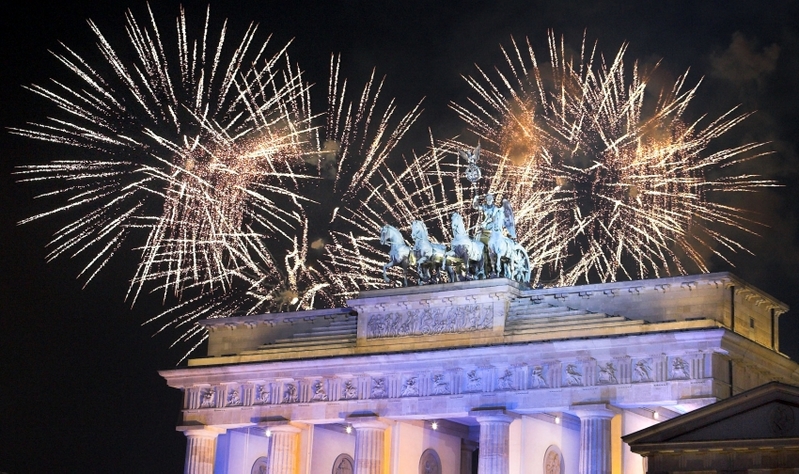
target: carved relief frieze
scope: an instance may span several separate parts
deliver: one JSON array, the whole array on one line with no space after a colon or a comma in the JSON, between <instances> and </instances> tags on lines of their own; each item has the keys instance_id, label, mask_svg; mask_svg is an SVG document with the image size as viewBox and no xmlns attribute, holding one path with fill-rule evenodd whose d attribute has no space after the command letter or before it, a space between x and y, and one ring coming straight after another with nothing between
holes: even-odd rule
<instances>
[{"instance_id":1,"label":"carved relief frieze","mask_svg":"<svg viewBox=\"0 0 799 474\"><path fill-rule=\"evenodd\" d=\"M603 385L618 384L617 369L616 365L613 361L609 361L602 364L597 364L597 378L596 380L598 385Z\"/></svg>"},{"instance_id":2,"label":"carved relief frieze","mask_svg":"<svg viewBox=\"0 0 799 474\"><path fill-rule=\"evenodd\" d=\"M418 377L416 376L410 376L404 381L400 397L404 397L419 396Z\"/></svg>"},{"instance_id":3,"label":"carved relief frieze","mask_svg":"<svg viewBox=\"0 0 799 474\"><path fill-rule=\"evenodd\" d=\"M552 385L547 381L549 369L547 365L541 365L536 365L532 366L530 374L530 388L536 389L543 388L548 388Z\"/></svg>"},{"instance_id":4,"label":"carved relief frieze","mask_svg":"<svg viewBox=\"0 0 799 474\"><path fill-rule=\"evenodd\" d=\"M493 325L493 304L473 304L444 307L436 307L417 309L407 309L370 315L367 325L367 339L412 336L420 336L455 333L463 333L491 329Z\"/></svg>"},{"instance_id":5,"label":"carved relief frieze","mask_svg":"<svg viewBox=\"0 0 799 474\"><path fill-rule=\"evenodd\" d=\"M515 380L514 371L510 368L506 368L500 375L497 380L497 390L505 391L510 390L516 390L517 386Z\"/></svg>"},{"instance_id":6,"label":"carved relief frieze","mask_svg":"<svg viewBox=\"0 0 799 474\"><path fill-rule=\"evenodd\" d=\"M239 387L230 387L228 391L227 397L227 401L226 406L241 406L242 404L240 389Z\"/></svg>"},{"instance_id":7,"label":"carved relief frieze","mask_svg":"<svg viewBox=\"0 0 799 474\"><path fill-rule=\"evenodd\" d=\"M385 377L373 377L370 395L370 398L376 399L377 398L386 398L388 395Z\"/></svg>"},{"instance_id":8,"label":"carved relief frieze","mask_svg":"<svg viewBox=\"0 0 799 474\"><path fill-rule=\"evenodd\" d=\"M215 407L216 403L216 392L213 387L203 388L200 392L200 408L210 408Z\"/></svg>"},{"instance_id":9,"label":"carved relief frieze","mask_svg":"<svg viewBox=\"0 0 799 474\"><path fill-rule=\"evenodd\" d=\"M450 384L447 380L446 375L443 373L433 374L432 382L433 381L432 395L445 395L451 393L450 388Z\"/></svg>"},{"instance_id":10,"label":"carved relief frieze","mask_svg":"<svg viewBox=\"0 0 799 474\"><path fill-rule=\"evenodd\" d=\"M637 383L655 382L653 367L654 363L652 358L642 358L640 359L635 359L634 361L632 382Z\"/></svg>"},{"instance_id":11,"label":"carved relief frieze","mask_svg":"<svg viewBox=\"0 0 799 474\"><path fill-rule=\"evenodd\" d=\"M466 375L466 385L463 392L478 392L483 391L483 384L481 374L479 373L479 369L473 369L468 371Z\"/></svg>"},{"instance_id":12,"label":"carved relief frieze","mask_svg":"<svg viewBox=\"0 0 799 474\"><path fill-rule=\"evenodd\" d=\"M688 362L682 357L669 357L668 374L669 380L686 380L691 378L690 370L690 366Z\"/></svg>"},{"instance_id":13,"label":"carved relief frieze","mask_svg":"<svg viewBox=\"0 0 799 474\"><path fill-rule=\"evenodd\" d=\"M269 384L261 383L256 386L255 392L254 403L257 404L267 404L271 403L271 390Z\"/></svg>"},{"instance_id":14,"label":"carved relief frieze","mask_svg":"<svg viewBox=\"0 0 799 474\"><path fill-rule=\"evenodd\" d=\"M257 380L227 381L215 386L201 385L188 388L184 400L186 409L222 408L261 405L327 402L342 400L375 399L397 399L405 397L421 397L547 389L573 388L695 380L703 379L714 370L712 352L694 351L675 354L640 354L635 357L621 355L611 358L595 359L586 354L580 358L562 361L550 359L540 360L520 358L509 364L450 367L429 367L424 370L388 372L371 372L363 374L318 375L300 378L281 378L269 380ZM742 361L737 361L735 378L744 386L756 385L768 374Z\"/></svg>"},{"instance_id":15,"label":"carved relief frieze","mask_svg":"<svg viewBox=\"0 0 799 474\"><path fill-rule=\"evenodd\" d=\"M357 384L351 379L349 379L344 382L342 389L341 398L345 400L352 400L357 398Z\"/></svg>"},{"instance_id":16,"label":"carved relief frieze","mask_svg":"<svg viewBox=\"0 0 799 474\"><path fill-rule=\"evenodd\" d=\"M565 364L564 371L563 380L565 386L584 386L583 373L582 368L580 364L573 363Z\"/></svg>"},{"instance_id":17,"label":"carved relief frieze","mask_svg":"<svg viewBox=\"0 0 799 474\"><path fill-rule=\"evenodd\" d=\"M313 388L314 392L311 398L312 401L328 401L329 399L328 395L326 390L324 381L320 380L314 381Z\"/></svg>"},{"instance_id":18,"label":"carved relief frieze","mask_svg":"<svg viewBox=\"0 0 799 474\"><path fill-rule=\"evenodd\" d=\"M298 388L296 383L286 383L284 386L282 403L297 403L299 400Z\"/></svg>"}]
</instances>

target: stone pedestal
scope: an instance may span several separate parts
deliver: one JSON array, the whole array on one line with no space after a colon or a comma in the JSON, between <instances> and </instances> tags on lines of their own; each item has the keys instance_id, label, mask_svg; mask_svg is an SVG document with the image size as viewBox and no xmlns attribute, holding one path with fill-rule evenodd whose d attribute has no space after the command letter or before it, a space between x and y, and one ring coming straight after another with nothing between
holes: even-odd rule
<instances>
[{"instance_id":1,"label":"stone pedestal","mask_svg":"<svg viewBox=\"0 0 799 474\"><path fill-rule=\"evenodd\" d=\"M355 430L356 437L355 444L355 473L360 474L384 474L386 466L385 445L385 430L389 426L380 421L375 417L358 418L350 419L351 424Z\"/></svg>"},{"instance_id":2,"label":"stone pedestal","mask_svg":"<svg viewBox=\"0 0 799 474\"><path fill-rule=\"evenodd\" d=\"M223 429L207 426L199 426L197 427L178 427L178 431L183 431L187 439L187 444L185 461L184 466L184 474L213 474L214 470L217 437L226 431Z\"/></svg>"},{"instance_id":3,"label":"stone pedestal","mask_svg":"<svg viewBox=\"0 0 799 474\"><path fill-rule=\"evenodd\" d=\"M580 455L579 474L611 474L611 421L616 412L610 409L604 404L599 405L581 406L572 410L580 419Z\"/></svg>"},{"instance_id":4,"label":"stone pedestal","mask_svg":"<svg viewBox=\"0 0 799 474\"><path fill-rule=\"evenodd\" d=\"M506 414L504 410L486 410L472 413L480 425L480 436L478 466L478 474L509 474L509 428L513 418Z\"/></svg>"},{"instance_id":5,"label":"stone pedestal","mask_svg":"<svg viewBox=\"0 0 799 474\"><path fill-rule=\"evenodd\" d=\"M269 469L269 473L293 474L297 473L299 468L299 435L301 431L299 428L287 424L285 425L273 426L268 428L271 433L270 449L268 459Z\"/></svg>"}]
</instances>

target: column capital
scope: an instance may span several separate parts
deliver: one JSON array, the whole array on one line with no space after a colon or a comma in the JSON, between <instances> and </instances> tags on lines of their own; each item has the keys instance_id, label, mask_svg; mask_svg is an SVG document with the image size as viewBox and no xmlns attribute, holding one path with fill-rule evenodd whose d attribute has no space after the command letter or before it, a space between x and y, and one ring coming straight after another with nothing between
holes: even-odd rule
<instances>
[{"instance_id":1,"label":"column capital","mask_svg":"<svg viewBox=\"0 0 799 474\"><path fill-rule=\"evenodd\" d=\"M188 426L180 426L176 429L183 432L187 439L184 469L184 474L213 474L215 461L217 439L219 435L227 430L216 426L204 425L190 425Z\"/></svg>"},{"instance_id":2,"label":"column capital","mask_svg":"<svg viewBox=\"0 0 799 474\"><path fill-rule=\"evenodd\" d=\"M611 405L604 403L597 404L586 404L572 405L569 410L581 419L590 418L612 418L616 415L621 413L621 410Z\"/></svg>"},{"instance_id":3,"label":"column capital","mask_svg":"<svg viewBox=\"0 0 799 474\"><path fill-rule=\"evenodd\" d=\"M504 407L491 408L470 411L469 415L475 418L480 423L480 429L478 465L478 473L483 474L509 474L510 439L509 435L511 422L517 417L507 412Z\"/></svg>"},{"instance_id":4,"label":"column capital","mask_svg":"<svg viewBox=\"0 0 799 474\"><path fill-rule=\"evenodd\" d=\"M346 416L345 421L357 430L368 429L385 430L390 426L383 421L376 415L357 416Z\"/></svg>"},{"instance_id":5,"label":"column capital","mask_svg":"<svg viewBox=\"0 0 799 474\"><path fill-rule=\"evenodd\" d=\"M216 426L210 425L186 425L182 426L176 426L176 431L183 432L186 437L192 437L215 438L222 434L226 433L227 429Z\"/></svg>"},{"instance_id":6,"label":"column capital","mask_svg":"<svg viewBox=\"0 0 799 474\"><path fill-rule=\"evenodd\" d=\"M387 457L385 442L386 430L390 425L378 419L376 415L365 414L360 416L348 416L345 420L355 428L355 472L361 474L381 474L387 471L386 461Z\"/></svg>"},{"instance_id":7,"label":"column capital","mask_svg":"<svg viewBox=\"0 0 799 474\"><path fill-rule=\"evenodd\" d=\"M474 417L480 424L493 422L502 423L510 423L519 416L509 412L503 408L491 409L473 410L469 412L469 416Z\"/></svg>"},{"instance_id":8,"label":"column capital","mask_svg":"<svg viewBox=\"0 0 799 474\"><path fill-rule=\"evenodd\" d=\"M265 428L273 433L301 433L303 429L288 423L283 424L273 425L269 425Z\"/></svg>"}]
</instances>

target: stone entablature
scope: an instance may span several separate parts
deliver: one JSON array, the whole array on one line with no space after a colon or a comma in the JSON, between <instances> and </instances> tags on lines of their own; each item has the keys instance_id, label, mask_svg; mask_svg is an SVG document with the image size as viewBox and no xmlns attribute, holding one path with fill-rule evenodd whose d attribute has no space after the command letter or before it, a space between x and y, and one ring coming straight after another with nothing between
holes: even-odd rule
<instances>
[{"instance_id":1,"label":"stone entablature","mask_svg":"<svg viewBox=\"0 0 799 474\"><path fill-rule=\"evenodd\" d=\"M726 339L730 334L723 329L604 338L589 342L576 340L503 346L502 351L486 347L398 354L370 355L307 361L293 361L173 370L163 373L171 385L184 389L184 423L236 425L251 423L253 419L280 417L293 420L339 420L342 413L367 410L393 417L407 416L412 412L456 416L477 407L493 404L511 407L517 412L567 411L571 405L602 402L620 406L699 406L729 395ZM776 375L780 368L776 363L771 376L790 380L794 365L787 360L784 374Z\"/></svg>"},{"instance_id":2,"label":"stone entablature","mask_svg":"<svg viewBox=\"0 0 799 474\"><path fill-rule=\"evenodd\" d=\"M350 301L347 308L212 319L201 322L209 331L208 357L191 359L188 365L197 366L314 357L330 357L409 350L503 344L574 337L590 337L720 327L725 327L765 347L778 350L778 316L787 310L787 306L729 273L710 274L559 288L526 290L514 281L499 279L367 291ZM573 312L579 311L626 318L633 321L627 324L573 325L559 330L551 327L544 331L505 331L512 317L515 324L524 320L533 321L541 316L534 314L516 314L526 306L530 308L549 306ZM602 374L602 381L619 376L608 370ZM646 371L640 364L637 371Z\"/></svg>"},{"instance_id":3,"label":"stone entablature","mask_svg":"<svg viewBox=\"0 0 799 474\"><path fill-rule=\"evenodd\" d=\"M714 321L766 347L779 350L778 317L790 309L784 303L728 272L587 285L562 288L550 288L523 291L521 297L540 303L552 303L572 308L623 316L652 323L677 321L678 322L705 319Z\"/></svg>"}]
</instances>

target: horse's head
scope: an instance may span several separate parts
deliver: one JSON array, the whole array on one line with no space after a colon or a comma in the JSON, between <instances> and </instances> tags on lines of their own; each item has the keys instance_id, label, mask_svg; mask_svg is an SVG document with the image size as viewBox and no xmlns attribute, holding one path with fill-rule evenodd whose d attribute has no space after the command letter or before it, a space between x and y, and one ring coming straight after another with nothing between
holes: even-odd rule
<instances>
[{"instance_id":1,"label":"horse's head","mask_svg":"<svg viewBox=\"0 0 799 474\"><path fill-rule=\"evenodd\" d=\"M411 238L416 242L422 240L427 240L427 230L425 225L422 221L414 220L411 225Z\"/></svg>"},{"instance_id":2,"label":"horse's head","mask_svg":"<svg viewBox=\"0 0 799 474\"><path fill-rule=\"evenodd\" d=\"M464 235L467 233L463 220L461 216L458 212L454 212L451 218L451 222L453 234L456 237Z\"/></svg>"},{"instance_id":3,"label":"horse's head","mask_svg":"<svg viewBox=\"0 0 799 474\"><path fill-rule=\"evenodd\" d=\"M380 236L380 241L381 245L390 245L390 230L391 226L388 225L384 225L381 229Z\"/></svg>"},{"instance_id":4,"label":"horse's head","mask_svg":"<svg viewBox=\"0 0 799 474\"><path fill-rule=\"evenodd\" d=\"M396 228L390 225L384 225L381 230L380 239L381 244L384 245L391 246L392 244L404 242L403 241L401 234Z\"/></svg>"}]
</instances>

